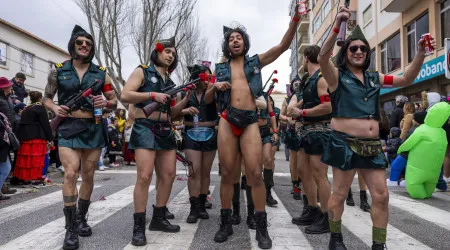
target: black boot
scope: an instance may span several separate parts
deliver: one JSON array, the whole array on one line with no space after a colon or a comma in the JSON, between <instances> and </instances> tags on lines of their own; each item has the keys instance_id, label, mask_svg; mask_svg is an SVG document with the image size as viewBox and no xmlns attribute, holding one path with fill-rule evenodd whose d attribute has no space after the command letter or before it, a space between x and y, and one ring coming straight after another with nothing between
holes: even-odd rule
<instances>
[{"instance_id":1,"label":"black boot","mask_svg":"<svg viewBox=\"0 0 450 250\"><path fill-rule=\"evenodd\" d=\"M239 225L241 221L240 210L240 196L241 190L240 192L240 187L239 183L235 183L234 186L234 190L232 202L233 204L233 212L231 218L233 226L234 225Z\"/></svg>"},{"instance_id":2,"label":"black boot","mask_svg":"<svg viewBox=\"0 0 450 250\"><path fill-rule=\"evenodd\" d=\"M310 234L321 234L330 232L328 217L328 213L326 212L324 213L320 212L320 214L317 218L312 224L305 228L305 233Z\"/></svg>"},{"instance_id":3,"label":"black boot","mask_svg":"<svg viewBox=\"0 0 450 250\"><path fill-rule=\"evenodd\" d=\"M199 200L199 211L198 209L199 218L204 219L209 219L209 215L206 210L206 206L207 196L206 194L200 194L198 198Z\"/></svg>"},{"instance_id":4,"label":"black boot","mask_svg":"<svg viewBox=\"0 0 450 250\"><path fill-rule=\"evenodd\" d=\"M74 205L75 206L64 207L63 211L65 216L65 224L66 232L63 245L63 249L66 250L72 250L77 249L79 248L78 231L78 225L76 219L77 215L76 206Z\"/></svg>"},{"instance_id":5,"label":"black boot","mask_svg":"<svg viewBox=\"0 0 450 250\"><path fill-rule=\"evenodd\" d=\"M303 204L303 209L302 214L305 213L307 208L309 204L308 203L308 199L306 195L304 195L302 196Z\"/></svg>"},{"instance_id":6,"label":"black boot","mask_svg":"<svg viewBox=\"0 0 450 250\"><path fill-rule=\"evenodd\" d=\"M198 209L199 205L199 201L197 197L193 196L194 197L190 197L189 200L191 205L190 210L190 212L186 220L187 223L196 223L199 217L199 213Z\"/></svg>"},{"instance_id":7,"label":"black boot","mask_svg":"<svg viewBox=\"0 0 450 250\"><path fill-rule=\"evenodd\" d=\"M248 206L247 204L247 220L246 222L249 229L256 230L256 223L254 217L254 206L253 204L249 204Z\"/></svg>"},{"instance_id":8,"label":"black boot","mask_svg":"<svg viewBox=\"0 0 450 250\"><path fill-rule=\"evenodd\" d=\"M266 189L266 203L267 205L272 207L277 205L279 203L272 197L271 192L271 187L273 187L273 170L268 169L264 169L263 172L264 182Z\"/></svg>"},{"instance_id":9,"label":"black boot","mask_svg":"<svg viewBox=\"0 0 450 250\"><path fill-rule=\"evenodd\" d=\"M257 228L256 229L256 239L258 242L258 247L262 249L270 249L272 246L272 241L268 233L267 226L267 213L265 212L256 212L254 216Z\"/></svg>"},{"instance_id":10,"label":"black boot","mask_svg":"<svg viewBox=\"0 0 450 250\"><path fill-rule=\"evenodd\" d=\"M373 240L372 250L384 250L386 248L387 250L386 244L384 243L377 243L374 241Z\"/></svg>"},{"instance_id":11,"label":"black boot","mask_svg":"<svg viewBox=\"0 0 450 250\"><path fill-rule=\"evenodd\" d=\"M293 193L293 198L296 200L302 200L301 190L300 187L296 186L294 186Z\"/></svg>"},{"instance_id":12,"label":"black boot","mask_svg":"<svg viewBox=\"0 0 450 250\"><path fill-rule=\"evenodd\" d=\"M152 231L160 231L173 233L181 231L180 230L180 226L176 225L172 225L167 219L165 216L166 210L166 206L163 207L159 207L153 206L153 214L151 222L149 226L149 230Z\"/></svg>"},{"instance_id":13,"label":"black boot","mask_svg":"<svg viewBox=\"0 0 450 250\"><path fill-rule=\"evenodd\" d=\"M169 211L167 207L165 207L165 218L168 219L175 219L175 218L174 214Z\"/></svg>"},{"instance_id":14,"label":"black boot","mask_svg":"<svg viewBox=\"0 0 450 250\"><path fill-rule=\"evenodd\" d=\"M354 203L352 192L350 187L347 198L346 199L346 204L349 206L355 206L355 201Z\"/></svg>"},{"instance_id":15,"label":"black boot","mask_svg":"<svg viewBox=\"0 0 450 250\"><path fill-rule=\"evenodd\" d=\"M272 197L271 192L271 188L270 188L266 190L266 204L271 207L274 207L279 203Z\"/></svg>"},{"instance_id":16,"label":"black boot","mask_svg":"<svg viewBox=\"0 0 450 250\"><path fill-rule=\"evenodd\" d=\"M292 221L293 224L305 226L303 225L311 225L315 221L317 217L321 215L321 212L319 207L317 207L307 206L305 211L303 212L301 216L297 218L293 218Z\"/></svg>"},{"instance_id":17,"label":"black boot","mask_svg":"<svg viewBox=\"0 0 450 250\"><path fill-rule=\"evenodd\" d=\"M221 209L221 216L220 227L216 234L215 233L214 241L221 243L227 241L229 236L233 234L233 232L231 220L231 209Z\"/></svg>"},{"instance_id":18,"label":"black boot","mask_svg":"<svg viewBox=\"0 0 450 250\"><path fill-rule=\"evenodd\" d=\"M247 184L246 180L246 176L244 174L241 178L241 189L244 190L245 190Z\"/></svg>"},{"instance_id":19,"label":"black boot","mask_svg":"<svg viewBox=\"0 0 450 250\"><path fill-rule=\"evenodd\" d=\"M371 207L368 202L367 194L365 190L361 190L360 193L360 207L363 211L368 212L370 212Z\"/></svg>"},{"instance_id":20,"label":"black boot","mask_svg":"<svg viewBox=\"0 0 450 250\"><path fill-rule=\"evenodd\" d=\"M329 245L329 250L347 250L347 249L344 244L343 241L342 233L331 233L331 235Z\"/></svg>"},{"instance_id":21,"label":"black boot","mask_svg":"<svg viewBox=\"0 0 450 250\"><path fill-rule=\"evenodd\" d=\"M135 246L142 246L147 244L145 233L146 214L147 213L144 212L140 213L135 213L133 214L134 220L133 235L131 244Z\"/></svg>"},{"instance_id":22,"label":"black boot","mask_svg":"<svg viewBox=\"0 0 450 250\"><path fill-rule=\"evenodd\" d=\"M77 218L78 228L78 235L82 237L92 236L92 231L91 227L87 224L87 215L88 209L90 205L90 201L88 200L79 199L78 202Z\"/></svg>"}]
</instances>

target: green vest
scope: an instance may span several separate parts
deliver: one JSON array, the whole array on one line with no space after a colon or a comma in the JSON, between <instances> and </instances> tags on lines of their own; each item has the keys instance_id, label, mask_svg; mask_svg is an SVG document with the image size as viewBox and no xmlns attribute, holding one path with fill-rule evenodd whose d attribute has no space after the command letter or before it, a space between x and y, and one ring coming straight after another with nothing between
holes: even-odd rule
<instances>
[{"instance_id":1,"label":"green vest","mask_svg":"<svg viewBox=\"0 0 450 250\"><path fill-rule=\"evenodd\" d=\"M380 119L379 108L380 85L379 74L378 72L374 72L364 71L364 86L361 82L353 73L348 70L339 69L339 83L337 89L333 92L330 95L332 106L332 116L334 117L357 118Z\"/></svg>"},{"instance_id":2,"label":"green vest","mask_svg":"<svg viewBox=\"0 0 450 250\"><path fill-rule=\"evenodd\" d=\"M106 73L104 68L91 63L90 64L88 69L81 80L81 82L76 71L72 64L71 59L61 64L56 65L57 74L58 96L58 104L63 105L67 103L71 96L75 95L79 93L87 88L94 83L97 82L94 86L92 90L92 95L100 95L102 92L102 88L105 82ZM81 105L80 109L89 111L93 110L93 106L91 102L86 101Z\"/></svg>"},{"instance_id":3,"label":"green vest","mask_svg":"<svg viewBox=\"0 0 450 250\"><path fill-rule=\"evenodd\" d=\"M145 65L141 65L137 67L144 69L143 70L144 74L144 82L139 88L136 92L156 92L160 93L165 92L169 90L174 87L175 87L175 83L167 76L165 78L165 83L162 77L152 64L149 66ZM157 111L163 112L167 112L170 108L170 103L164 105L160 105ZM147 101L135 104L135 107L142 108L153 101L149 100Z\"/></svg>"},{"instance_id":4,"label":"green vest","mask_svg":"<svg viewBox=\"0 0 450 250\"><path fill-rule=\"evenodd\" d=\"M319 80L322 76L320 70L317 70L312 76L308 78L303 89L303 109L308 109L312 108L321 104L320 98L318 95L318 82ZM315 122L326 121L331 119L331 113L325 115L313 117L306 116L304 117L303 118L305 122Z\"/></svg>"},{"instance_id":5,"label":"green vest","mask_svg":"<svg viewBox=\"0 0 450 250\"><path fill-rule=\"evenodd\" d=\"M244 62L244 72L249 85L249 87L255 99L259 97L263 94L262 83L261 70L259 58L257 54L251 57L245 55ZM227 62L216 64L216 82L220 82L227 81L232 85L231 78L231 68L228 60ZM216 100L220 106L220 111L227 109L230 104L231 90L221 91L216 92Z\"/></svg>"}]
</instances>

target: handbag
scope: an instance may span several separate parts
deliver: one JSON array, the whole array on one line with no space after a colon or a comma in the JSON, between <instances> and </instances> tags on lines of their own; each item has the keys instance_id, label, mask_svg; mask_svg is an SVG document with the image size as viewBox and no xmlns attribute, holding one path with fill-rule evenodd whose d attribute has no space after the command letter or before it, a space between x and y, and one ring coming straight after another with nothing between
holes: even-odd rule
<instances>
[{"instance_id":1,"label":"handbag","mask_svg":"<svg viewBox=\"0 0 450 250\"><path fill-rule=\"evenodd\" d=\"M20 142L19 141L13 132L9 129L8 129L9 127L0 119L1 124L5 127L5 132L6 130L9 140L9 146L11 150L15 151L19 150L20 146Z\"/></svg>"}]
</instances>

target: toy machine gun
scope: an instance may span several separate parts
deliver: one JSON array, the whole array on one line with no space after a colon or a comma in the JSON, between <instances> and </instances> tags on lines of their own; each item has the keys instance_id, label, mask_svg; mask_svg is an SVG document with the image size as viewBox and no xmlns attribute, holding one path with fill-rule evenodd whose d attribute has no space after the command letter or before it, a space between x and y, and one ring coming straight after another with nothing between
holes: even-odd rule
<instances>
[{"instance_id":1,"label":"toy machine gun","mask_svg":"<svg viewBox=\"0 0 450 250\"><path fill-rule=\"evenodd\" d=\"M195 89L195 85L199 83L201 81L208 81L210 77L208 74L202 73L200 73L198 78L191 81L185 84L172 89L172 86L167 87L167 88L162 90L162 93L167 94L171 96L171 98L175 98L178 93L183 91L185 92L192 89ZM146 117L149 117L161 104L155 101L143 107L143 111Z\"/></svg>"},{"instance_id":2,"label":"toy machine gun","mask_svg":"<svg viewBox=\"0 0 450 250\"><path fill-rule=\"evenodd\" d=\"M81 106L83 101L85 101L92 104L92 102L88 97L92 94L92 90L95 85L101 81L97 80L95 82L79 93L75 94L68 98L68 102L64 105L66 106L71 110L77 109ZM64 120L64 118L59 116L56 116L50 123L52 130L56 130L56 129L60 123Z\"/></svg>"},{"instance_id":3,"label":"toy machine gun","mask_svg":"<svg viewBox=\"0 0 450 250\"><path fill-rule=\"evenodd\" d=\"M336 44L341 47L342 46L345 44L346 33L347 25L347 21L342 21L339 29L339 33L338 35ZM350 4L350 0L345 0L345 7L348 8Z\"/></svg>"},{"instance_id":4,"label":"toy machine gun","mask_svg":"<svg viewBox=\"0 0 450 250\"><path fill-rule=\"evenodd\" d=\"M278 71L276 70L274 70L267 81L266 82L263 87L263 91L267 85L272 78L273 75L278 73ZM278 83L278 80L277 81ZM269 88L270 90L270 87Z\"/></svg>"},{"instance_id":5,"label":"toy machine gun","mask_svg":"<svg viewBox=\"0 0 450 250\"><path fill-rule=\"evenodd\" d=\"M182 153L177 150L176 153L176 159L182 163L185 167L186 171L186 175L189 177L192 175L189 175L187 169L190 168L192 169L192 174L194 174L194 171L192 162L188 161Z\"/></svg>"}]
</instances>

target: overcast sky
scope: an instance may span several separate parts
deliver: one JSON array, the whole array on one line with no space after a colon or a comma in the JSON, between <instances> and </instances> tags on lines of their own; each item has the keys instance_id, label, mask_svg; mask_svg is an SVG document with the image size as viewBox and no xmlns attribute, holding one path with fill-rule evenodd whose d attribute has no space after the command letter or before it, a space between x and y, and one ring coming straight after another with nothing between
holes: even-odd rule
<instances>
[{"instance_id":1,"label":"overcast sky","mask_svg":"<svg viewBox=\"0 0 450 250\"><path fill-rule=\"evenodd\" d=\"M288 27L289 21L289 6L290 0L200 0L197 11L200 21L202 35L207 37L210 54L210 58L206 58L214 63L218 60L217 56L223 37L222 26L231 24L236 21L245 26L250 36L251 42L250 55L263 53L280 42ZM67 43L74 25L78 24L88 30L87 19L78 7L72 0L1 0L0 17L62 48L67 50ZM290 67L289 63L290 49L284 53L274 62L262 69L264 83L274 69L278 70L279 85L275 89L285 92L285 84L289 82ZM125 80L139 63L138 58L130 46L123 56L123 72Z\"/></svg>"}]
</instances>

